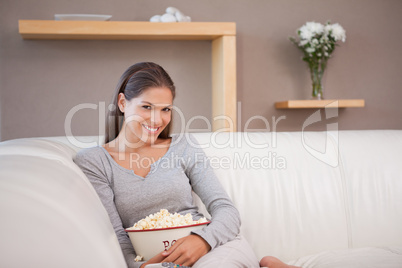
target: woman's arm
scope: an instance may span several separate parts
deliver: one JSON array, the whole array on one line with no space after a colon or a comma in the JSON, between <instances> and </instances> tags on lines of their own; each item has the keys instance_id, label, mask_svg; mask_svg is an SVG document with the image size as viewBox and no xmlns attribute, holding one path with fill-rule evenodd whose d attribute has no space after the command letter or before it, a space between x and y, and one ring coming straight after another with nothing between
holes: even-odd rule
<instances>
[{"instance_id":1,"label":"woman's arm","mask_svg":"<svg viewBox=\"0 0 402 268\"><path fill-rule=\"evenodd\" d=\"M136 255L130 240L124 229L119 215L114 202L114 194L107 176L104 165L99 156L99 152L93 151L95 149L90 149L88 150L84 150L79 152L74 159L74 162L78 165L89 180L97 193L108 214L119 242L127 264L129 268L139 268L142 262L134 262Z\"/></svg>"},{"instance_id":2,"label":"woman's arm","mask_svg":"<svg viewBox=\"0 0 402 268\"><path fill-rule=\"evenodd\" d=\"M173 246L169 250L162 252L162 256L166 257L162 262L172 262L184 266L191 266L203 256L209 252L211 248L209 244L201 237L195 234L193 234L177 240Z\"/></svg>"},{"instance_id":3,"label":"woman's arm","mask_svg":"<svg viewBox=\"0 0 402 268\"><path fill-rule=\"evenodd\" d=\"M210 224L204 229L193 232L202 237L208 242L212 249L233 239L239 234L241 222L240 219L240 215L238 211L217 178L203 149L199 148L198 143L192 135L189 135L192 144L188 144L185 154L186 156L191 158L190 164L187 166L186 173L190 180L190 182L194 191L201 199L212 218Z\"/></svg>"},{"instance_id":4,"label":"woman's arm","mask_svg":"<svg viewBox=\"0 0 402 268\"><path fill-rule=\"evenodd\" d=\"M229 241L236 237L240 229L240 217L238 211L233 204L218 180L206 157L204 151L196 146L190 146L194 141L193 139L187 146L183 153L183 167L195 193L201 198L212 218L209 225L201 230L193 232L193 234L178 240L170 249L162 254L167 256L164 261L187 266L192 266L200 258L212 249ZM187 138L195 139L188 135Z\"/></svg>"}]
</instances>

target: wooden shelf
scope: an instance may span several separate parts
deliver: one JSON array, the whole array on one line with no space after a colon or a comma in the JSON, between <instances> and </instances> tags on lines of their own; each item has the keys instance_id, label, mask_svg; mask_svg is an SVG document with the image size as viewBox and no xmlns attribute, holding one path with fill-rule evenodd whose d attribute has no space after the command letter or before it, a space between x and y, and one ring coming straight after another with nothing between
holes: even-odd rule
<instances>
[{"instance_id":1,"label":"wooden shelf","mask_svg":"<svg viewBox=\"0 0 402 268\"><path fill-rule=\"evenodd\" d=\"M133 21L66 21L44 20L19 20L19 32L24 39L87 39L120 40L212 40L224 36L236 36L236 24L231 22L201 22L167 23L157 23Z\"/></svg>"},{"instance_id":2,"label":"wooden shelf","mask_svg":"<svg viewBox=\"0 0 402 268\"><path fill-rule=\"evenodd\" d=\"M341 99L337 100L333 99L331 100L291 100L279 102L275 102L275 108L280 109L296 109L317 108L337 108L360 107L364 107L365 103L364 99Z\"/></svg>"},{"instance_id":3,"label":"wooden shelf","mask_svg":"<svg viewBox=\"0 0 402 268\"><path fill-rule=\"evenodd\" d=\"M236 131L237 114L236 107L237 103L236 90L236 24L233 22L211 22L167 23L158 23L131 21L65 21L43 20L19 20L19 32L23 39L58 39L109 40L211 40L212 60L212 129L215 131Z\"/></svg>"}]
</instances>

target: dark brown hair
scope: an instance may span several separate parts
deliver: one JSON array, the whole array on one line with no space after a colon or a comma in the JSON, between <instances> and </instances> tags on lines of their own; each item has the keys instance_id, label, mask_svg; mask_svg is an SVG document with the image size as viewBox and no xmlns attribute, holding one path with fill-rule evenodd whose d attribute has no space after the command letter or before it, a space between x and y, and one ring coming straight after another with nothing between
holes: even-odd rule
<instances>
[{"instance_id":1,"label":"dark brown hair","mask_svg":"<svg viewBox=\"0 0 402 268\"><path fill-rule=\"evenodd\" d=\"M106 119L105 140L105 144L115 139L118 135L121 129L124 117L124 115L120 110L118 106L118 97L120 93L123 93L125 97L128 101L139 96L146 90L153 87L165 87L171 90L173 98L175 97L175 87L173 81L165 70L157 64L152 62L140 62L129 67L120 78L118 83L111 103L114 105L113 109L109 109L107 118ZM170 133L171 121L158 137L165 139L169 137Z\"/></svg>"}]
</instances>

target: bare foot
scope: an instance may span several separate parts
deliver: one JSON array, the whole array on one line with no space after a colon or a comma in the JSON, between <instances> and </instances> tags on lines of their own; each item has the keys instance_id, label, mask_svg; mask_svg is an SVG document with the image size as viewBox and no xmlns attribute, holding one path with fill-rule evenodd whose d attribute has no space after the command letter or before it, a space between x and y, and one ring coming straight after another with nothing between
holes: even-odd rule
<instances>
[{"instance_id":1,"label":"bare foot","mask_svg":"<svg viewBox=\"0 0 402 268\"><path fill-rule=\"evenodd\" d=\"M260 267L277 268L300 268L300 267L289 265L288 265L284 263L278 259L274 257L270 256L266 256L262 258L260 262Z\"/></svg>"}]
</instances>

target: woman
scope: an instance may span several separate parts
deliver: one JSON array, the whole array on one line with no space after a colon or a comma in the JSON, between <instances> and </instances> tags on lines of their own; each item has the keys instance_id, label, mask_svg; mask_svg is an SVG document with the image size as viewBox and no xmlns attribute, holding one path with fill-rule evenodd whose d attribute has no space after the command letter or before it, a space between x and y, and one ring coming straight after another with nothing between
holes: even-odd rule
<instances>
[{"instance_id":1,"label":"woman","mask_svg":"<svg viewBox=\"0 0 402 268\"><path fill-rule=\"evenodd\" d=\"M197 267L259 267L259 263L252 250L245 240L238 236L240 224L239 214L209 166L204 163L206 158L202 150L194 146L195 140L190 136L169 135L175 87L170 77L162 67L154 63L144 62L129 67L122 76L117 86L113 102L116 108L108 116L105 139L105 145L82 150L77 155L75 160L93 185L109 215L129 268L143 268L149 263L172 262L182 265ZM192 190L202 199L212 217L210 225L179 240L168 250L160 253L146 262L135 262L135 251L124 229L133 226L135 222L162 209L182 214L191 213L196 220L202 217L192 202Z\"/></svg>"}]
</instances>

